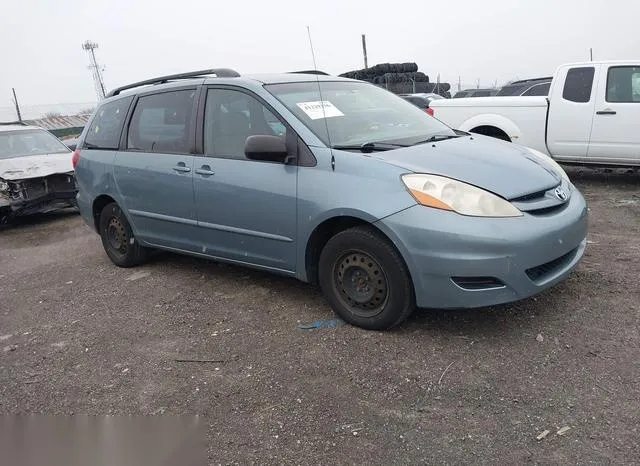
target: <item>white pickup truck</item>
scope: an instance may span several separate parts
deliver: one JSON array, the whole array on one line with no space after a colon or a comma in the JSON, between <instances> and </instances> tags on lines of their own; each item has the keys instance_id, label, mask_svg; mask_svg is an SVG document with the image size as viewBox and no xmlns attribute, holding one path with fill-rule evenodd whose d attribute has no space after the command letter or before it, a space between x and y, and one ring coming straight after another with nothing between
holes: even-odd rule
<instances>
[{"instance_id":1,"label":"white pickup truck","mask_svg":"<svg viewBox=\"0 0 640 466\"><path fill-rule=\"evenodd\" d=\"M629 166L640 166L640 60L629 61L589 62L563 65L558 68L553 78L547 97L489 97L434 100L430 105L430 113L451 127L466 131L492 136L532 148L547 154L560 162L586 164Z\"/></svg>"}]
</instances>

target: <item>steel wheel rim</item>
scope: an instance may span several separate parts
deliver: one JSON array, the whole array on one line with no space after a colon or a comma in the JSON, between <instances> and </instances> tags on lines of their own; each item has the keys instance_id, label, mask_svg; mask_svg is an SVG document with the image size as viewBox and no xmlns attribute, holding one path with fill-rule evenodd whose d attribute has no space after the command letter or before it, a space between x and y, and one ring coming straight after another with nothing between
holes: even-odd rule
<instances>
[{"instance_id":1,"label":"steel wheel rim","mask_svg":"<svg viewBox=\"0 0 640 466\"><path fill-rule=\"evenodd\" d=\"M334 285L342 302L355 314L362 317L373 317L381 313L388 301L388 280L382 268L375 259L365 252L353 250L344 254L336 261L333 275Z\"/></svg>"},{"instance_id":2,"label":"steel wheel rim","mask_svg":"<svg viewBox=\"0 0 640 466\"><path fill-rule=\"evenodd\" d=\"M124 225L122 221L116 217L111 217L107 226L106 231L107 241L112 250L124 256L127 252L128 246L128 236Z\"/></svg>"}]
</instances>

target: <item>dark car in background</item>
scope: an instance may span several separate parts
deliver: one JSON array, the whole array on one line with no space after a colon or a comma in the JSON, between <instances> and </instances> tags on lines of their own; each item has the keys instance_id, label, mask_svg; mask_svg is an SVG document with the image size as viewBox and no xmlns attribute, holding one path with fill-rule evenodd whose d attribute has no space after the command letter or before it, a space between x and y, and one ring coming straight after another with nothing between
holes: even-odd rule
<instances>
[{"instance_id":1,"label":"dark car in background","mask_svg":"<svg viewBox=\"0 0 640 466\"><path fill-rule=\"evenodd\" d=\"M466 89L457 92L453 97L454 98L480 97L489 97L494 96L498 93L498 89Z\"/></svg>"},{"instance_id":2,"label":"dark car in background","mask_svg":"<svg viewBox=\"0 0 640 466\"><path fill-rule=\"evenodd\" d=\"M552 77L545 77L543 78L538 78L515 81L503 86L496 95L499 96L547 96L551 85Z\"/></svg>"},{"instance_id":3,"label":"dark car in background","mask_svg":"<svg viewBox=\"0 0 640 466\"><path fill-rule=\"evenodd\" d=\"M429 107L430 103L434 100L444 99L444 97L438 94L432 93L417 93L413 94L400 94L399 96L423 110L429 114Z\"/></svg>"}]
</instances>

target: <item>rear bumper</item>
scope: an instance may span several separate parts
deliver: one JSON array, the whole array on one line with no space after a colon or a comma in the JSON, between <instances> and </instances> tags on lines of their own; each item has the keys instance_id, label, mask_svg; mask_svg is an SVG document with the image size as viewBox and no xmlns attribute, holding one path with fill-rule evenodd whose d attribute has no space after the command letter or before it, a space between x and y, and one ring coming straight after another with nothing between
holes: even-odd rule
<instances>
[{"instance_id":1,"label":"rear bumper","mask_svg":"<svg viewBox=\"0 0 640 466\"><path fill-rule=\"evenodd\" d=\"M581 194L574 187L571 199L561 211L548 215L533 215L525 213L523 217L502 219L474 218L420 206L415 206L377 222L377 226L389 236L400 250L411 272L418 306L429 308L476 308L515 301L535 295L565 279L579 262L585 252L587 229L587 206Z\"/></svg>"}]
</instances>

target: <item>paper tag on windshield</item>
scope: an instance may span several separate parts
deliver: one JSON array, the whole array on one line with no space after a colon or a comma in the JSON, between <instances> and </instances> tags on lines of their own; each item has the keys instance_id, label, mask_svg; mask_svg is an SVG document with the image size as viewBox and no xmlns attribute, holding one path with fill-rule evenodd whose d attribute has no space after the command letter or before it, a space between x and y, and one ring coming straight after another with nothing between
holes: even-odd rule
<instances>
[{"instance_id":1,"label":"paper tag on windshield","mask_svg":"<svg viewBox=\"0 0 640 466\"><path fill-rule=\"evenodd\" d=\"M344 114L338 109L329 101L314 101L310 102L306 102L298 103L296 104L308 115L310 119L314 120L322 118L327 118L331 117L344 116Z\"/></svg>"}]
</instances>

